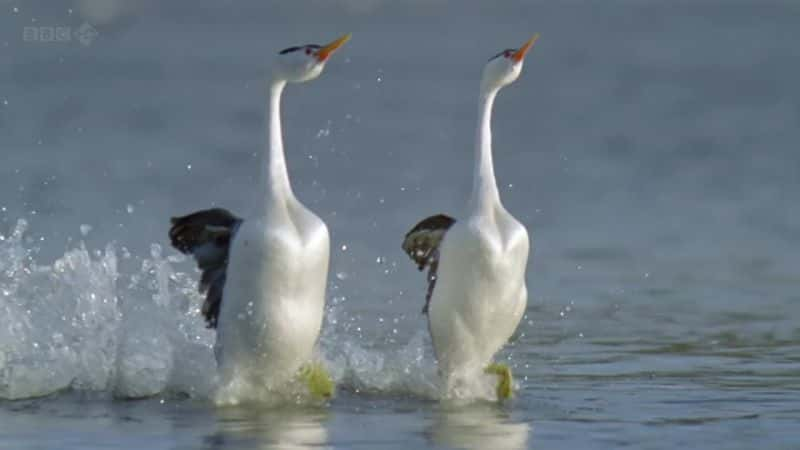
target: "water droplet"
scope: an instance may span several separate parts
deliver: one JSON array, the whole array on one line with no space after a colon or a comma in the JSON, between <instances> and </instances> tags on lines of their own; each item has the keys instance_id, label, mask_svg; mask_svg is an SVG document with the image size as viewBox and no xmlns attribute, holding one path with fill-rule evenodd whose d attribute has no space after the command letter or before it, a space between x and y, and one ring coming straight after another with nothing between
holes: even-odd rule
<instances>
[{"instance_id":1,"label":"water droplet","mask_svg":"<svg viewBox=\"0 0 800 450\"><path fill-rule=\"evenodd\" d=\"M126 210L128 214L132 214L134 211L134 206L130 204L127 204L126 206Z\"/></svg>"},{"instance_id":2,"label":"water droplet","mask_svg":"<svg viewBox=\"0 0 800 450\"><path fill-rule=\"evenodd\" d=\"M347 251L347 247L348 248L346 244L343 244L341 247L341 251Z\"/></svg>"},{"instance_id":3,"label":"water droplet","mask_svg":"<svg viewBox=\"0 0 800 450\"><path fill-rule=\"evenodd\" d=\"M348 278L348 274L344 272L338 272L337 271L336 276L339 280L344 280Z\"/></svg>"},{"instance_id":4,"label":"water droplet","mask_svg":"<svg viewBox=\"0 0 800 450\"><path fill-rule=\"evenodd\" d=\"M161 247L159 244L153 243L150 247L150 253L152 258L155 259L160 259L161 257Z\"/></svg>"},{"instance_id":5,"label":"water droplet","mask_svg":"<svg viewBox=\"0 0 800 450\"><path fill-rule=\"evenodd\" d=\"M190 171L192 170L192 166L191 164L187 164L186 168L189 172Z\"/></svg>"},{"instance_id":6,"label":"water droplet","mask_svg":"<svg viewBox=\"0 0 800 450\"><path fill-rule=\"evenodd\" d=\"M83 224L79 226L82 236L87 236L90 231L92 230L92 226L87 224Z\"/></svg>"}]
</instances>

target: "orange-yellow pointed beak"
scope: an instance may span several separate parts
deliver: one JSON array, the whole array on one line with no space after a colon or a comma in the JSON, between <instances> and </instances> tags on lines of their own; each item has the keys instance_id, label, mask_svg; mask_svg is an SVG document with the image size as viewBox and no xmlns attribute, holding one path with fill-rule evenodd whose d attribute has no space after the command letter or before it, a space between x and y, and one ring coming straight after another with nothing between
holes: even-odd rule
<instances>
[{"instance_id":1,"label":"orange-yellow pointed beak","mask_svg":"<svg viewBox=\"0 0 800 450\"><path fill-rule=\"evenodd\" d=\"M512 56L512 58L515 62L519 62L523 60L526 54L533 46L538 39L540 35L537 33L517 50Z\"/></svg>"},{"instance_id":2,"label":"orange-yellow pointed beak","mask_svg":"<svg viewBox=\"0 0 800 450\"><path fill-rule=\"evenodd\" d=\"M317 51L316 55L319 61L323 62L327 60L329 56L348 41L351 37L351 32L345 35L326 45Z\"/></svg>"}]
</instances>

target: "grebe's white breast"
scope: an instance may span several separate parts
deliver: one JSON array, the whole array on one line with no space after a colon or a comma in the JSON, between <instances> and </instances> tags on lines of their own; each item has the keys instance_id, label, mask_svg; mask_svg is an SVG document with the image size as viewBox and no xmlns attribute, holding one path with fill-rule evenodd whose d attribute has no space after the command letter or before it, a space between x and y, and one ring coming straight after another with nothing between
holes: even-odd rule
<instances>
[{"instance_id":1,"label":"grebe's white breast","mask_svg":"<svg viewBox=\"0 0 800 450\"><path fill-rule=\"evenodd\" d=\"M441 245L437 282L430 304L429 324L436 355L443 375L449 378L461 376L470 377L482 370L491 362L494 355L512 335L524 314L527 301L525 274L529 250L529 240L527 230L500 205L496 204L486 210L474 213L465 219L457 221L447 233Z\"/></svg>"},{"instance_id":2,"label":"grebe's white breast","mask_svg":"<svg viewBox=\"0 0 800 450\"><path fill-rule=\"evenodd\" d=\"M231 246L228 275L219 320L217 347L218 362L223 383L230 383L235 376L267 387L281 383L292 377L302 365L311 359L321 326L329 261L329 232L323 221L292 196L280 204L268 208L264 216L246 220L239 229Z\"/></svg>"}]
</instances>

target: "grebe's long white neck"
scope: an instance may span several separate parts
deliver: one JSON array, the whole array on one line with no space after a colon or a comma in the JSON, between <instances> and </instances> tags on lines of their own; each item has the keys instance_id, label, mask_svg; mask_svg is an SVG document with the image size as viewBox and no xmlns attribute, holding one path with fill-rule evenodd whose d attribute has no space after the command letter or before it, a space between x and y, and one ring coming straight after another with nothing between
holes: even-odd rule
<instances>
[{"instance_id":1,"label":"grebe's long white neck","mask_svg":"<svg viewBox=\"0 0 800 450\"><path fill-rule=\"evenodd\" d=\"M283 145L280 108L281 96L288 81L281 79L275 79L269 84L268 125L268 144L265 170L262 181L264 185L266 202L265 207L276 202L281 202L293 195L287 169Z\"/></svg>"},{"instance_id":2,"label":"grebe's long white neck","mask_svg":"<svg viewBox=\"0 0 800 450\"><path fill-rule=\"evenodd\" d=\"M474 166L473 187L470 203L472 210L483 210L501 203L495 177L492 156L492 145L491 118L494 100L500 88L490 88L481 90L479 100L478 123L475 142L476 149Z\"/></svg>"}]
</instances>

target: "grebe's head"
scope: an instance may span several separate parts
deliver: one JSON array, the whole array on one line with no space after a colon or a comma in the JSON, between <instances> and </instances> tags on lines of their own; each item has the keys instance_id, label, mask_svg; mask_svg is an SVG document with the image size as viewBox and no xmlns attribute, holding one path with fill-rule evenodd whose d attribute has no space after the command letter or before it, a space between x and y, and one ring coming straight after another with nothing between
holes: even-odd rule
<instances>
[{"instance_id":1,"label":"grebe's head","mask_svg":"<svg viewBox=\"0 0 800 450\"><path fill-rule=\"evenodd\" d=\"M311 44L286 48L279 52L274 69L274 73L275 77L290 82L304 82L312 80L318 77L322 72L328 59L333 53L350 39L351 35L347 34L326 45L321 45Z\"/></svg>"},{"instance_id":2,"label":"grebe's head","mask_svg":"<svg viewBox=\"0 0 800 450\"><path fill-rule=\"evenodd\" d=\"M502 51L490 59L483 71L482 84L482 90L487 91L501 88L515 81L520 75L525 57L528 52L533 46L540 35L536 34L518 49L507 49Z\"/></svg>"}]
</instances>

